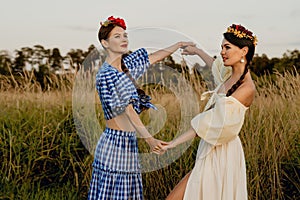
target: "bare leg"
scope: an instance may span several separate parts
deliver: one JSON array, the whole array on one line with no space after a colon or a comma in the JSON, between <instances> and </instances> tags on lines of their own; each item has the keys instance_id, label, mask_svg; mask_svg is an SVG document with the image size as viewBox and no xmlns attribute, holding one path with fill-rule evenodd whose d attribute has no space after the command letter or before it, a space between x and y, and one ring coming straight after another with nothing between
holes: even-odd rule
<instances>
[{"instance_id":1,"label":"bare leg","mask_svg":"<svg viewBox=\"0 0 300 200\"><path fill-rule=\"evenodd\" d=\"M191 173L191 170L175 187L167 197L166 200L182 200L184 196L185 191L188 180Z\"/></svg>"}]
</instances>

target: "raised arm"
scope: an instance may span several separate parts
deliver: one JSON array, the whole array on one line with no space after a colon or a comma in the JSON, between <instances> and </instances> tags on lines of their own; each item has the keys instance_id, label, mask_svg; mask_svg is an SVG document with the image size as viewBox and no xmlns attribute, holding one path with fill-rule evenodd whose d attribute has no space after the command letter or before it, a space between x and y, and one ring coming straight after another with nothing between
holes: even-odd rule
<instances>
[{"instance_id":1,"label":"raised arm","mask_svg":"<svg viewBox=\"0 0 300 200\"><path fill-rule=\"evenodd\" d=\"M153 64L159 61L160 61L173 53L180 48L183 48L187 46L194 46L195 44L191 42L178 42L166 48L162 49L161 49L150 54L149 55L149 60L150 64Z\"/></svg>"},{"instance_id":2,"label":"raised arm","mask_svg":"<svg viewBox=\"0 0 300 200\"><path fill-rule=\"evenodd\" d=\"M203 50L199 48L194 45L195 46L188 46L183 49L182 55L197 55L205 62L207 66L211 67L213 63L214 59L214 58L209 55Z\"/></svg>"}]
</instances>

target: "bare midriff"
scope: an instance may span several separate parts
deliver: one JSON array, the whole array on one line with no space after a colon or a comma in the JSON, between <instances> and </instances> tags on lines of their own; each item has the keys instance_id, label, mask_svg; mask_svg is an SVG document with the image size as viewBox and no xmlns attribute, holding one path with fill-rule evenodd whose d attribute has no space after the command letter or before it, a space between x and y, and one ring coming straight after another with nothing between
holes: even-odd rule
<instances>
[{"instance_id":1,"label":"bare midriff","mask_svg":"<svg viewBox=\"0 0 300 200\"><path fill-rule=\"evenodd\" d=\"M111 128L109 129L119 130L127 132L131 132L136 130L134 128L133 126L126 115L125 114L121 114L109 120L106 120L106 127Z\"/></svg>"}]
</instances>

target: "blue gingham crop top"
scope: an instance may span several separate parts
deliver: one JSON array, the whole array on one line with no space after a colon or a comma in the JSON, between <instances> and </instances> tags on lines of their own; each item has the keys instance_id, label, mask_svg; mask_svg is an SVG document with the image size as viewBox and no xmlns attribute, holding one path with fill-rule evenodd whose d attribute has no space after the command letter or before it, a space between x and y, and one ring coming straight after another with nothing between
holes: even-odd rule
<instances>
[{"instance_id":1,"label":"blue gingham crop top","mask_svg":"<svg viewBox=\"0 0 300 200\"><path fill-rule=\"evenodd\" d=\"M124 112L126 107L131 103L136 112L139 113L141 112L139 108L139 98L138 94L134 85L127 75L123 72L118 71L117 69L110 65L105 61L98 71L96 75L96 88L101 101L102 107L104 114L105 119L107 120L111 119L120 114ZM133 78L137 79L144 74L150 65L149 59L147 51L143 48L142 48L135 51L123 59L124 63L129 70ZM151 103L150 107L155 108Z\"/></svg>"}]
</instances>

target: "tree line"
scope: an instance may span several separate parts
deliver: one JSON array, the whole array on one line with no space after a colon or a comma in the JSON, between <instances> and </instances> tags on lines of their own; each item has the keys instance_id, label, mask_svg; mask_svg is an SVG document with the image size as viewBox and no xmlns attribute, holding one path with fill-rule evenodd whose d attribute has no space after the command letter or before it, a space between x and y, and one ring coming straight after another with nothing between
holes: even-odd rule
<instances>
[{"instance_id":1,"label":"tree line","mask_svg":"<svg viewBox=\"0 0 300 200\"><path fill-rule=\"evenodd\" d=\"M37 81L41 83L45 81L45 77L55 74L56 75L68 73L73 73L79 70L83 65L83 63L88 55L90 61L94 62L93 64L97 67L105 57L104 52L98 51L94 45L90 45L87 50L75 49L71 49L65 56L61 55L59 48L47 49L40 45L35 45L32 47L23 47L14 51L14 55L12 57L7 50L0 50L0 75L9 76L17 76L27 71L33 72ZM281 58L273 57L275 58L270 58L265 54L260 55L256 54L250 66L252 73L259 77L265 75L271 75L277 72L282 73L286 71L296 72L300 73L300 51L296 49L291 51L287 50L282 56ZM182 64L176 63L171 56L165 60L167 65L177 70L181 73L186 72L190 69L194 73L200 75L199 71L195 70L201 66L197 63L189 69L186 65L183 69ZM188 75L189 73L184 73Z\"/></svg>"}]
</instances>

